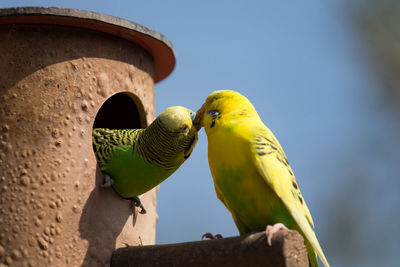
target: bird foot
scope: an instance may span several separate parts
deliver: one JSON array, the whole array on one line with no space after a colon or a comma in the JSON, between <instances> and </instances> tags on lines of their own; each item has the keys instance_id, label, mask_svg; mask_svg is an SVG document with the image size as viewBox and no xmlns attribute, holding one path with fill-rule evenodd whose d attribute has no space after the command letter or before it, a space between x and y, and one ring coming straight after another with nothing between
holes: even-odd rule
<instances>
[{"instance_id":1,"label":"bird foot","mask_svg":"<svg viewBox=\"0 0 400 267\"><path fill-rule=\"evenodd\" d=\"M142 209L138 212L141 214L146 214L147 212L144 206L139 198L140 197L133 197L132 200L133 205L134 209L134 213L136 207L140 207Z\"/></svg>"},{"instance_id":2,"label":"bird foot","mask_svg":"<svg viewBox=\"0 0 400 267\"><path fill-rule=\"evenodd\" d=\"M221 234L218 234L214 235L208 232L206 233L202 236L202 240L206 238L212 240L217 239L221 239L223 238Z\"/></svg>"},{"instance_id":3,"label":"bird foot","mask_svg":"<svg viewBox=\"0 0 400 267\"><path fill-rule=\"evenodd\" d=\"M272 244L271 240L272 240L273 235L277 232L281 230L287 230L287 228L284 224L280 223L275 223L277 224L271 225L273 226L269 225L266 228L265 233L267 237L267 241L269 246L273 245Z\"/></svg>"},{"instance_id":4,"label":"bird foot","mask_svg":"<svg viewBox=\"0 0 400 267\"><path fill-rule=\"evenodd\" d=\"M104 174L104 179L105 177L104 183L100 186L104 188L110 187L114 184L114 180L107 174Z\"/></svg>"},{"instance_id":5,"label":"bird foot","mask_svg":"<svg viewBox=\"0 0 400 267\"><path fill-rule=\"evenodd\" d=\"M145 214L147 212L139 197L133 197L129 200L131 200L133 208L133 215L132 222L133 226L135 226L137 218L137 212L136 208L140 207L141 210L138 212L141 214Z\"/></svg>"}]
</instances>

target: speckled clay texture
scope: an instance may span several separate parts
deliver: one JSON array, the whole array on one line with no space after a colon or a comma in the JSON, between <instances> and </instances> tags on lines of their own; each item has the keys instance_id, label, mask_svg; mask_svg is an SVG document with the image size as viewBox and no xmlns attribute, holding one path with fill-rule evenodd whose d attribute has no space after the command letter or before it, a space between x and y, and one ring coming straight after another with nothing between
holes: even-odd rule
<instances>
[{"instance_id":1,"label":"speckled clay texture","mask_svg":"<svg viewBox=\"0 0 400 267\"><path fill-rule=\"evenodd\" d=\"M100 187L103 177L98 169L92 148L91 133L95 117L102 104L115 93L128 92L134 99L141 116L142 127L148 125L154 118L153 62L151 57L140 47L122 39L93 31L57 26L1 25L0 30L0 217L0 263L17 266L107 266L114 248L126 245L151 244L155 241L156 210L156 188L143 195L142 199L148 211L147 215L139 215L135 227L133 227L130 202L119 198L112 189L104 189ZM131 114L117 114L128 118Z\"/></svg>"}]
</instances>

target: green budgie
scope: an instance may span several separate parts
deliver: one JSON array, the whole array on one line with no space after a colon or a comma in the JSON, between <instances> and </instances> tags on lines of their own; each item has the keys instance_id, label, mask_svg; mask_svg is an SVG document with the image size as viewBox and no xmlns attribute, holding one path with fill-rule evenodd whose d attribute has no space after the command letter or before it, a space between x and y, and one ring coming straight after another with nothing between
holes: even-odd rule
<instances>
[{"instance_id":1,"label":"green budgie","mask_svg":"<svg viewBox=\"0 0 400 267\"><path fill-rule=\"evenodd\" d=\"M121 198L132 199L135 205L142 208L141 213L147 213L140 201L138 196L148 191L158 185L180 167L180 166L190 155L197 141L198 137L196 126L194 121L197 120L196 113L184 107L178 106L168 108L163 112L145 129L115 129L95 128L92 135L94 152L99 166L105 177L104 187L111 186Z\"/></svg>"}]
</instances>

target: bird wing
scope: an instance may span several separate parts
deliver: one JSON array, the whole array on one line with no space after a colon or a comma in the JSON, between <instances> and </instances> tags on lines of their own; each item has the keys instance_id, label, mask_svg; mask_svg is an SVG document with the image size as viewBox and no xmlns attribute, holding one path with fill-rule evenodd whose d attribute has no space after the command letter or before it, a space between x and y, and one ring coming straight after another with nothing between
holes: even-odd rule
<instances>
[{"instance_id":1,"label":"bird wing","mask_svg":"<svg viewBox=\"0 0 400 267\"><path fill-rule=\"evenodd\" d=\"M137 136L143 129L113 129L99 128L95 128L92 133L93 141L93 146L96 157L99 164L101 168L108 163L114 152L118 147L125 146L133 146Z\"/></svg>"},{"instance_id":2,"label":"bird wing","mask_svg":"<svg viewBox=\"0 0 400 267\"><path fill-rule=\"evenodd\" d=\"M279 143L272 133L264 124L263 127L258 127L254 128L254 133L252 137L251 144L254 156L254 162L258 171L268 184L275 192L282 201L304 234L307 239L320 257L325 266L329 266L313 230L313 221L309 210L302 196L294 174Z\"/></svg>"}]
</instances>

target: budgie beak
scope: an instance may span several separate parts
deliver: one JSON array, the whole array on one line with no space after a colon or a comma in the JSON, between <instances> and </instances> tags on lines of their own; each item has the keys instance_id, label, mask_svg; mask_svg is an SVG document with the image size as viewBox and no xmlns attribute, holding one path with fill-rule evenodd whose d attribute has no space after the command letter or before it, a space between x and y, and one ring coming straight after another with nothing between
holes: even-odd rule
<instances>
[{"instance_id":1,"label":"budgie beak","mask_svg":"<svg viewBox=\"0 0 400 267\"><path fill-rule=\"evenodd\" d=\"M201 120L201 119L198 115L198 113L190 110L190 117L192 121L192 123L196 130L199 131L201 128L200 124Z\"/></svg>"},{"instance_id":2,"label":"budgie beak","mask_svg":"<svg viewBox=\"0 0 400 267\"><path fill-rule=\"evenodd\" d=\"M196 115L194 119L193 120L193 125L198 132L201 128L202 127L201 122L201 118L197 112Z\"/></svg>"},{"instance_id":3,"label":"budgie beak","mask_svg":"<svg viewBox=\"0 0 400 267\"><path fill-rule=\"evenodd\" d=\"M198 124L196 128L198 130L200 130L203 126L203 117L205 110L205 104L203 104L201 108L196 112L197 116L196 118L197 120L197 124Z\"/></svg>"}]
</instances>

